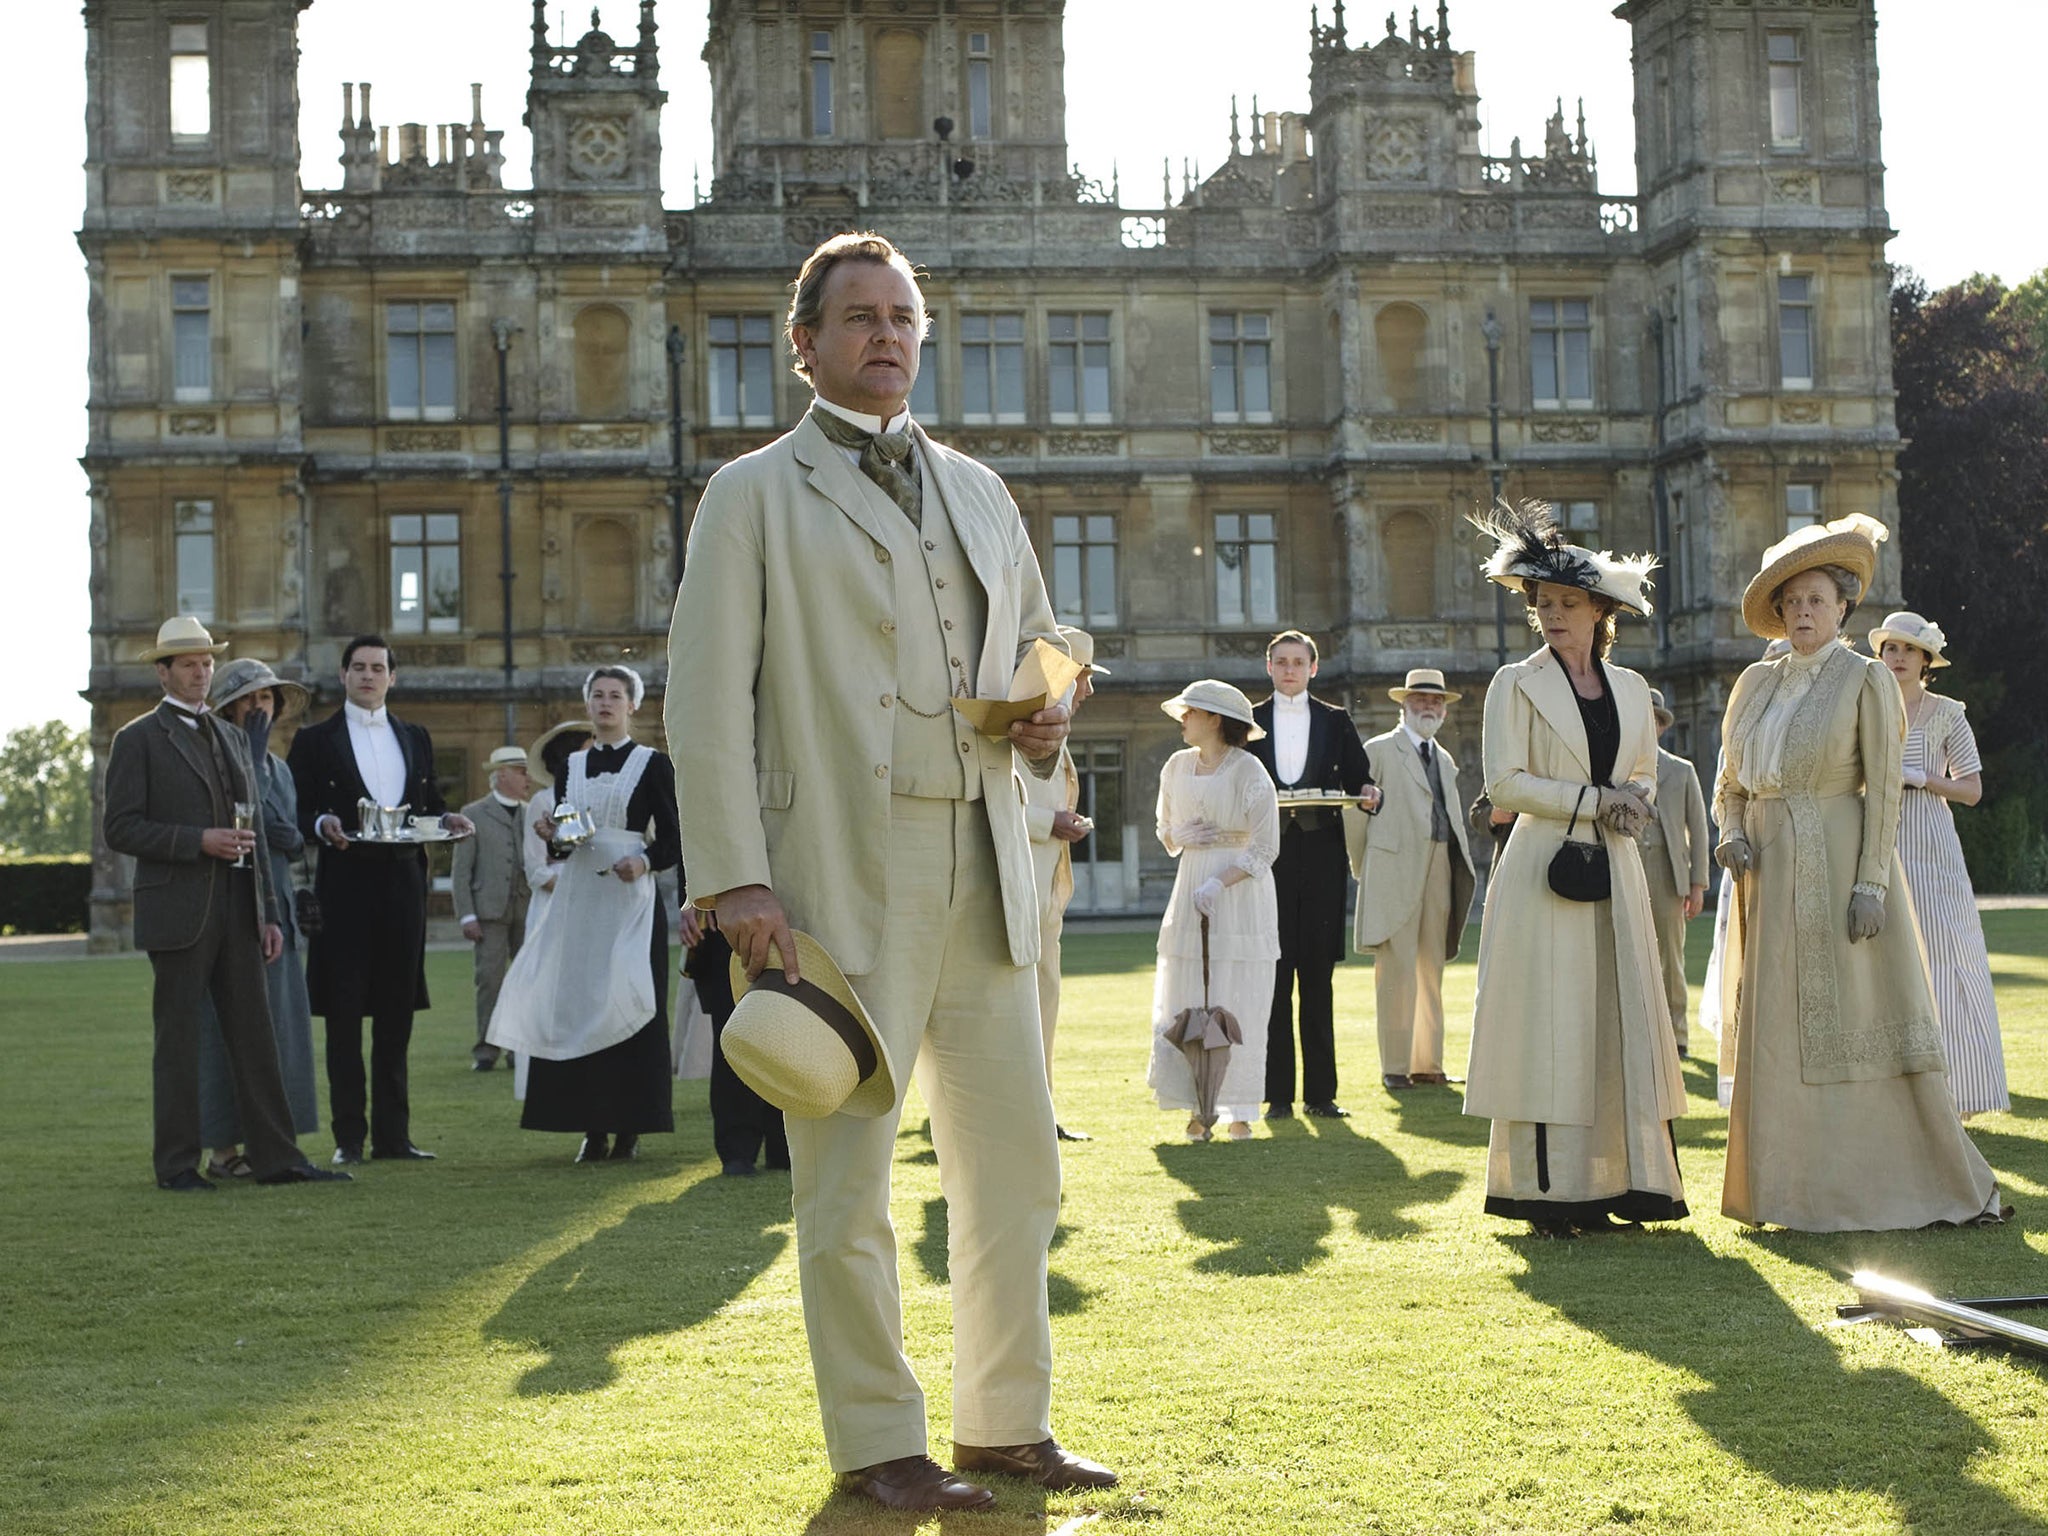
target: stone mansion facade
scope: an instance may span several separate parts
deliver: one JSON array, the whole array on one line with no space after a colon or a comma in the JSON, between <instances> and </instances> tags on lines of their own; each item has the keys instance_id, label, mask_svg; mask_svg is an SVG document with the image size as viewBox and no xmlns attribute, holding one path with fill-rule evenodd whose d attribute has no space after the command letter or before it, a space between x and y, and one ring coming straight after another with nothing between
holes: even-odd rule
<instances>
[{"instance_id":1,"label":"stone mansion facade","mask_svg":"<svg viewBox=\"0 0 2048 1536\"><path fill-rule=\"evenodd\" d=\"M1862 511L1897 524L1874 0L1623 0L1613 15L1633 36L1636 197L1603 196L1583 126L1560 106L1540 144L1490 158L1478 144L1476 56L1455 46L1448 6L1361 26L1338 0L1309 25L1310 98L1292 111L1231 112L1230 154L1211 174L1146 192L1082 179L1065 146L1062 0L708 0L716 175L684 209L659 185L663 64L652 0L632 37L558 35L535 0L526 111L535 144L530 188L506 186L500 140L473 100L468 123L378 125L368 84L343 89L339 184L302 184L295 0L87 0L89 145L81 245L90 273L91 690L96 747L157 696L152 669L133 660L169 613L197 612L234 647L313 683L332 708L340 645L363 629L387 633L402 663L395 708L432 729L453 798L478 794L484 755L573 713L585 669L618 658L644 668L657 739L667 617L692 508L712 471L793 425L808 400L779 339L788 279L815 242L844 228L878 228L926 268L933 323L914 406L922 422L1006 475L1064 621L1089 627L1112 677L1080 717L1073 746L1099 832L1077 850L1077 911L1156 907L1172 871L1150 828L1158 766L1178 738L1155 703L1200 674L1259 689L1266 636L1296 624L1323 645L1322 695L1348 701L1368 735L1393 721L1383 690L1411 666L1441 665L1467 694L1446 735L1476 793L1485 679L1534 642L1476 569L1482 548L1462 517L1495 493L1549 498L1582 542L1662 556L1657 617L1623 626L1618 658L1666 688L1684 749L1711 770L1728 681L1759 649L1739 620L1739 595L1763 548L1801 521ZM125 862L99 850L94 913L102 942L126 942ZM1897 593L1896 542L1871 603Z\"/></svg>"}]
</instances>

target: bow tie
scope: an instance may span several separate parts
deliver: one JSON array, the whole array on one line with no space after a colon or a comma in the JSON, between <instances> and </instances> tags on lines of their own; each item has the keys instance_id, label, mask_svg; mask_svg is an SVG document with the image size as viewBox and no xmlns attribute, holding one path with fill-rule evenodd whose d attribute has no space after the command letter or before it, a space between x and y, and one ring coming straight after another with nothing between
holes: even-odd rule
<instances>
[{"instance_id":1,"label":"bow tie","mask_svg":"<svg viewBox=\"0 0 2048 1536\"><path fill-rule=\"evenodd\" d=\"M908 431L872 433L830 411L815 408L810 414L830 442L859 453L859 467L863 474L897 504L914 524L921 525L921 487L911 459L912 442Z\"/></svg>"}]
</instances>

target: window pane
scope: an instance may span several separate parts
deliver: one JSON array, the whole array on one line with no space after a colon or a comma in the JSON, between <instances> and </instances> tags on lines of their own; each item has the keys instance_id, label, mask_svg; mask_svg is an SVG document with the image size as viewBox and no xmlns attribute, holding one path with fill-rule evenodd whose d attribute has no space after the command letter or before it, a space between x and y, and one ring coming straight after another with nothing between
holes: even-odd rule
<instances>
[{"instance_id":1,"label":"window pane","mask_svg":"<svg viewBox=\"0 0 2048 1536\"><path fill-rule=\"evenodd\" d=\"M744 349L743 359L744 375L741 402L742 415L748 419L759 421L771 420L773 415L771 400L771 365L769 348L750 345Z\"/></svg>"},{"instance_id":2,"label":"window pane","mask_svg":"<svg viewBox=\"0 0 2048 1536\"><path fill-rule=\"evenodd\" d=\"M1772 141L1779 144L1798 143L1802 137L1800 118L1800 70L1797 64L1773 64L1769 71L1769 91Z\"/></svg>"},{"instance_id":3,"label":"window pane","mask_svg":"<svg viewBox=\"0 0 2048 1536\"><path fill-rule=\"evenodd\" d=\"M1236 350L1234 344L1215 342L1212 346L1211 371L1211 411L1218 416L1234 415L1238 409L1237 385L1235 364Z\"/></svg>"},{"instance_id":4,"label":"window pane","mask_svg":"<svg viewBox=\"0 0 2048 1536\"><path fill-rule=\"evenodd\" d=\"M1054 548L1053 575L1054 602L1057 616L1063 621L1080 624L1086 622L1082 581L1083 551L1079 545L1061 544Z\"/></svg>"},{"instance_id":5,"label":"window pane","mask_svg":"<svg viewBox=\"0 0 2048 1536\"><path fill-rule=\"evenodd\" d=\"M1246 536L1248 540L1271 542L1275 536L1275 518L1270 514L1252 514L1246 518Z\"/></svg>"},{"instance_id":6,"label":"window pane","mask_svg":"<svg viewBox=\"0 0 2048 1536\"><path fill-rule=\"evenodd\" d=\"M1243 343L1244 397L1244 409L1247 414L1270 413L1271 407L1268 343Z\"/></svg>"},{"instance_id":7,"label":"window pane","mask_svg":"<svg viewBox=\"0 0 2048 1536\"><path fill-rule=\"evenodd\" d=\"M209 527L208 531L180 532L175 539L175 554L177 589L176 610L209 621L214 618L214 539Z\"/></svg>"},{"instance_id":8,"label":"window pane","mask_svg":"<svg viewBox=\"0 0 2048 1536\"><path fill-rule=\"evenodd\" d=\"M812 134L816 137L830 137L833 132L832 65L829 60L816 60L812 66Z\"/></svg>"},{"instance_id":9,"label":"window pane","mask_svg":"<svg viewBox=\"0 0 2048 1536\"><path fill-rule=\"evenodd\" d=\"M1216 541L1219 547L1239 540L1243 537L1241 518L1236 514L1219 514L1216 519Z\"/></svg>"},{"instance_id":10,"label":"window pane","mask_svg":"<svg viewBox=\"0 0 2048 1536\"><path fill-rule=\"evenodd\" d=\"M995 336L1000 340L1012 340L1021 341L1023 337L1023 317L1018 314L1001 314L994 316Z\"/></svg>"},{"instance_id":11,"label":"window pane","mask_svg":"<svg viewBox=\"0 0 2048 1536\"><path fill-rule=\"evenodd\" d=\"M1255 622L1269 624L1276 623L1278 612L1275 545L1268 543L1256 543L1249 546L1247 577L1249 618Z\"/></svg>"},{"instance_id":12,"label":"window pane","mask_svg":"<svg viewBox=\"0 0 2048 1536\"><path fill-rule=\"evenodd\" d=\"M419 383L419 337L415 334L394 334L389 337L388 366L389 407L394 414L402 412L416 414L420 406Z\"/></svg>"},{"instance_id":13,"label":"window pane","mask_svg":"<svg viewBox=\"0 0 2048 1536\"><path fill-rule=\"evenodd\" d=\"M738 318L733 316L712 316L709 321L709 336L714 343L731 342L738 340Z\"/></svg>"},{"instance_id":14,"label":"window pane","mask_svg":"<svg viewBox=\"0 0 2048 1536\"><path fill-rule=\"evenodd\" d=\"M1222 624L1240 624L1245 621L1242 580L1238 567L1242 546L1219 544L1216 549L1217 621Z\"/></svg>"},{"instance_id":15,"label":"window pane","mask_svg":"<svg viewBox=\"0 0 2048 1536\"><path fill-rule=\"evenodd\" d=\"M1090 340L1107 340L1109 332L1109 317L1105 314L1090 314L1082 317L1083 337Z\"/></svg>"},{"instance_id":16,"label":"window pane","mask_svg":"<svg viewBox=\"0 0 2048 1536\"><path fill-rule=\"evenodd\" d=\"M1590 324L1590 306L1588 301L1565 301L1563 305L1564 319L1566 325L1585 326Z\"/></svg>"},{"instance_id":17,"label":"window pane","mask_svg":"<svg viewBox=\"0 0 2048 1536\"><path fill-rule=\"evenodd\" d=\"M173 316L174 336L174 386L179 391L209 391L211 383L209 314L202 311L178 313Z\"/></svg>"},{"instance_id":18,"label":"window pane","mask_svg":"<svg viewBox=\"0 0 2048 1536\"><path fill-rule=\"evenodd\" d=\"M1021 416L1025 410L1024 354L1021 346L1003 345L996 347L998 414Z\"/></svg>"},{"instance_id":19,"label":"window pane","mask_svg":"<svg viewBox=\"0 0 2048 1536\"><path fill-rule=\"evenodd\" d=\"M985 346L963 348L962 408L965 415L985 417L992 414L990 386L988 350Z\"/></svg>"},{"instance_id":20,"label":"window pane","mask_svg":"<svg viewBox=\"0 0 2048 1536\"><path fill-rule=\"evenodd\" d=\"M452 545L433 545L428 550L426 602L428 606L428 629L435 631L454 631L460 628L460 572L459 549Z\"/></svg>"},{"instance_id":21,"label":"window pane","mask_svg":"<svg viewBox=\"0 0 2048 1536\"><path fill-rule=\"evenodd\" d=\"M1240 317L1241 333L1245 338L1265 338L1269 336L1269 317L1264 314L1247 314Z\"/></svg>"},{"instance_id":22,"label":"window pane","mask_svg":"<svg viewBox=\"0 0 2048 1536\"><path fill-rule=\"evenodd\" d=\"M202 53L174 55L170 61L170 101L171 133L177 137L205 137L211 132L210 60Z\"/></svg>"},{"instance_id":23,"label":"window pane","mask_svg":"<svg viewBox=\"0 0 2048 1536\"><path fill-rule=\"evenodd\" d=\"M1110 413L1109 351L1107 343L1091 343L1084 348L1083 410L1089 415L1107 417Z\"/></svg>"},{"instance_id":24,"label":"window pane","mask_svg":"<svg viewBox=\"0 0 2048 1536\"><path fill-rule=\"evenodd\" d=\"M455 543L459 538L459 517L452 513L427 515L426 520L426 539L436 543Z\"/></svg>"},{"instance_id":25,"label":"window pane","mask_svg":"<svg viewBox=\"0 0 2048 1536\"><path fill-rule=\"evenodd\" d=\"M963 341L979 341L988 339L990 335L990 317L985 314L966 314L961 317L961 336Z\"/></svg>"},{"instance_id":26,"label":"window pane","mask_svg":"<svg viewBox=\"0 0 2048 1536\"><path fill-rule=\"evenodd\" d=\"M938 377L937 348L934 342L928 339L921 344L919 368L908 401L910 411L918 420L933 421L937 415L937 385Z\"/></svg>"},{"instance_id":27,"label":"window pane","mask_svg":"<svg viewBox=\"0 0 2048 1536\"><path fill-rule=\"evenodd\" d=\"M992 137L992 101L991 68L989 61L977 59L969 62L969 136L975 139L987 139Z\"/></svg>"},{"instance_id":28,"label":"window pane","mask_svg":"<svg viewBox=\"0 0 2048 1536\"><path fill-rule=\"evenodd\" d=\"M418 632L424 629L424 613L422 603L422 550L416 545L394 544L390 550L391 570L391 605L392 627L398 631Z\"/></svg>"},{"instance_id":29,"label":"window pane","mask_svg":"<svg viewBox=\"0 0 2048 1536\"><path fill-rule=\"evenodd\" d=\"M1073 340L1076 335L1076 316L1069 314L1053 314L1048 316L1048 338L1054 341Z\"/></svg>"},{"instance_id":30,"label":"window pane","mask_svg":"<svg viewBox=\"0 0 2048 1536\"><path fill-rule=\"evenodd\" d=\"M1532 396L1536 401L1554 403L1559 399L1556 347L1557 337L1555 331L1536 331L1531 334L1531 380Z\"/></svg>"},{"instance_id":31,"label":"window pane","mask_svg":"<svg viewBox=\"0 0 2048 1536\"><path fill-rule=\"evenodd\" d=\"M456 399L455 346L453 335L437 332L430 332L422 338L425 346L424 393L423 405L428 408L453 409Z\"/></svg>"},{"instance_id":32,"label":"window pane","mask_svg":"<svg viewBox=\"0 0 2048 1536\"><path fill-rule=\"evenodd\" d=\"M1087 597L1085 623L1114 623L1117 615L1115 563L1116 552L1113 545L1097 543L1087 547L1086 585Z\"/></svg>"},{"instance_id":33,"label":"window pane","mask_svg":"<svg viewBox=\"0 0 2048 1536\"><path fill-rule=\"evenodd\" d=\"M718 345L712 352L710 371L710 412L714 421L737 422L739 410L739 361L737 348Z\"/></svg>"},{"instance_id":34,"label":"window pane","mask_svg":"<svg viewBox=\"0 0 2048 1536\"><path fill-rule=\"evenodd\" d=\"M432 331L452 331L454 327L454 305L444 303L430 303L421 306L422 329Z\"/></svg>"},{"instance_id":35,"label":"window pane","mask_svg":"<svg viewBox=\"0 0 2048 1536\"><path fill-rule=\"evenodd\" d=\"M1773 61L1788 61L1795 62L1799 59L1798 34L1780 32L1770 34L1767 41L1768 57Z\"/></svg>"},{"instance_id":36,"label":"window pane","mask_svg":"<svg viewBox=\"0 0 2048 1536\"><path fill-rule=\"evenodd\" d=\"M1556 324L1556 307L1554 301L1544 300L1531 301L1530 309L1531 321L1533 325L1547 326Z\"/></svg>"},{"instance_id":37,"label":"window pane","mask_svg":"<svg viewBox=\"0 0 2048 1536\"><path fill-rule=\"evenodd\" d=\"M1567 399L1575 401L1590 401L1592 396L1590 377L1590 334L1582 329L1564 332Z\"/></svg>"},{"instance_id":38,"label":"window pane","mask_svg":"<svg viewBox=\"0 0 2048 1536\"><path fill-rule=\"evenodd\" d=\"M1050 392L1049 409L1056 414L1076 414L1079 410L1075 372L1076 347L1071 344L1053 345L1049 350L1049 384Z\"/></svg>"},{"instance_id":39,"label":"window pane","mask_svg":"<svg viewBox=\"0 0 2048 1536\"><path fill-rule=\"evenodd\" d=\"M747 315L742 320L742 339L752 342L767 342L771 340L770 319L765 315Z\"/></svg>"},{"instance_id":40,"label":"window pane","mask_svg":"<svg viewBox=\"0 0 2048 1536\"><path fill-rule=\"evenodd\" d=\"M1788 307L1781 310L1780 327L1782 381L1811 382L1813 375L1810 324L1810 312L1802 307Z\"/></svg>"},{"instance_id":41,"label":"window pane","mask_svg":"<svg viewBox=\"0 0 2048 1536\"><path fill-rule=\"evenodd\" d=\"M393 543L417 543L421 541L423 518L415 514L400 514L390 517L390 535Z\"/></svg>"},{"instance_id":42,"label":"window pane","mask_svg":"<svg viewBox=\"0 0 2048 1536\"><path fill-rule=\"evenodd\" d=\"M210 280L203 277L172 279L172 300L174 307L206 309L210 304Z\"/></svg>"},{"instance_id":43,"label":"window pane","mask_svg":"<svg viewBox=\"0 0 2048 1536\"><path fill-rule=\"evenodd\" d=\"M1228 313L1219 313L1211 315L1210 326L1210 337L1215 340L1233 340L1236 335L1236 315Z\"/></svg>"},{"instance_id":44,"label":"window pane","mask_svg":"<svg viewBox=\"0 0 2048 1536\"><path fill-rule=\"evenodd\" d=\"M1094 542L1114 542L1114 519L1108 515L1090 515L1087 520L1087 537Z\"/></svg>"}]
</instances>

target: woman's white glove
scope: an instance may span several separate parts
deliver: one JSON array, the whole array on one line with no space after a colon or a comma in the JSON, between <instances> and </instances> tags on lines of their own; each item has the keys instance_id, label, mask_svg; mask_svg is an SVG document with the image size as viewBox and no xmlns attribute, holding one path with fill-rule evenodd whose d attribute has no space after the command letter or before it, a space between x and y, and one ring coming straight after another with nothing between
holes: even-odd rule
<instances>
[{"instance_id":1,"label":"woman's white glove","mask_svg":"<svg viewBox=\"0 0 2048 1536\"><path fill-rule=\"evenodd\" d=\"M1210 877L1197 886L1192 894L1192 900L1199 913L1204 917L1213 916L1217 903L1225 888L1222 881L1215 877Z\"/></svg>"},{"instance_id":2,"label":"woman's white glove","mask_svg":"<svg viewBox=\"0 0 2048 1536\"><path fill-rule=\"evenodd\" d=\"M1651 814L1648 800L1630 785L1602 788L1595 819L1618 835L1632 839L1636 838L1647 823Z\"/></svg>"},{"instance_id":3,"label":"woman's white glove","mask_svg":"<svg viewBox=\"0 0 2048 1536\"><path fill-rule=\"evenodd\" d=\"M1730 834L1715 850L1715 861L1731 874L1740 877L1752 871L1755 866L1754 854L1746 838L1738 834Z\"/></svg>"},{"instance_id":4,"label":"woman's white glove","mask_svg":"<svg viewBox=\"0 0 2048 1536\"><path fill-rule=\"evenodd\" d=\"M1170 834L1174 842L1183 849L1203 849L1214 845L1220 836L1219 831L1213 823L1202 819L1194 819L1173 825L1170 829Z\"/></svg>"},{"instance_id":5,"label":"woman's white glove","mask_svg":"<svg viewBox=\"0 0 2048 1536\"><path fill-rule=\"evenodd\" d=\"M1904 786L1922 789L1926 787L1927 775L1924 771L1911 768L1905 768L1902 774Z\"/></svg>"},{"instance_id":6,"label":"woman's white glove","mask_svg":"<svg viewBox=\"0 0 2048 1536\"><path fill-rule=\"evenodd\" d=\"M1848 934L1852 943L1877 937L1884 929L1886 918L1886 906L1883 896L1863 891L1856 891L1851 894L1848 909Z\"/></svg>"}]
</instances>

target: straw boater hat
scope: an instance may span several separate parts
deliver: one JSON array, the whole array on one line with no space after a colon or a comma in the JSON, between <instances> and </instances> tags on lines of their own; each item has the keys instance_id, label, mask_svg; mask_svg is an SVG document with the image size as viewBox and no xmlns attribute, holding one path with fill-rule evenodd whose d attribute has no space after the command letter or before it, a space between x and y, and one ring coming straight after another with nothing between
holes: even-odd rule
<instances>
[{"instance_id":1,"label":"straw boater hat","mask_svg":"<svg viewBox=\"0 0 2048 1536\"><path fill-rule=\"evenodd\" d=\"M1188 708L1196 708L1245 723L1251 727L1248 740L1262 739L1267 733L1256 724L1250 702L1245 694L1234 686L1216 679L1200 679L1186 686L1180 694L1161 703L1162 710L1177 721L1183 719Z\"/></svg>"},{"instance_id":2,"label":"straw boater hat","mask_svg":"<svg viewBox=\"0 0 2048 1536\"><path fill-rule=\"evenodd\" d=\"M1487 578L1519 592L1527 580L1575 587L1601 595L1632 613L1645 616L1652 611L1647 582L1657 563L1652 555L1619 556L1570 543L1564 530L1557 525L1548 504L1540 501L1509 502L1502 500L1486 513L1470 514L1467 520L1496 540L1496 549L1481 567Z\"/></svg>"},{"instance_id":3,"label":"straw boater hat","mask_svg":"<svg viewBox=\"0 0 2048 1536\"><path fill-rule=\"evenodd\" d=\"M140 653L139 660L146 662L155 662L186 654L207 653L218 656L228 648L227 642L216 643L201 621L194 615L180 615L167 620L160 626L155 646Z\"/></svg>"},{"instance_id":4,"label":"straw boater hat","mask_svg":"<svg viewBox=\"0 0 2048 1536\"><path fill-rule=\"evenodd\" d=\"M1675 722L1675 716L1666 704L1665 697L1660 689L1651 688L1649 694L1652 710L1660 731L1667 729Z\"/></svg>"},{"instance_id":5,"label":"straw boater hat","mask_svg":"<svg viewBox=\"0 0 2048 1536\"><path fill-rule=\"evenodd\" d=\"M896 1078L888 1049L838 965L815 939L799 930L794 936L800 979L793 986L784 979L780 956L773 953L759 977L749 984L737 954L729 962L735 1006L719 1042L729 1066L766 1101L790 1116L815 1120L839 1112L870 1119L886 1113L896 1101Z\"/></svg>"},{"instance_id":6,"label":"straw boater hat","mask_svg":"<svg viewBox=\"0 0 2048 1536\"><path fill-rule=\"evenodd\" d=\"M544 763L544 749L557 738L571 734L579 734L588 739L594 736L594 726L589 720L573 720L557 724L534 741L526 756L529 775L539 784L553 784L553 775Z\"/></svg>"},{"instance_id":7,"label":"straw boater hat","mask_svg":"<svg viewBox=\"0 0 2048 1536\"><path fill-rule=\"evenodd\" d=\"M486 767L488 772L494 772L499 768L513 765L528 766L528 756L525 750L515 745L507 745L493 750L488 757Z\"/></svg>"},{"instance_id":8,"label":"straw boater hat","mask_svg":"<svg viewBox=\"0 0 2048 1536\"><path fill-rule=\"evenodd\" d=\"M1448 704L1463 698L1461 693L1447 689L1444 676L1440 669L1419 668L1408 670L1404 686L1388 689L1388 697L1398 704L1403 703L1412 693L1440 697Z\"/></svg>"},{"instance_id":9,"label":"straw boater hat","mask_svg":"<svg viewBox=\"0 0 2048 1536\"><path fill-rule=\"evenodd\" d=\"M1796 575L1830 564L1848 570L1858 581L1858 602L1875 576L1879 544L1889 538L1888 530L1873 518L1859 513L1829 523L1804 526L1766 550L1759 573L1749 582L1742 599L1743 620L1754 634L1767 639L1784 637L1787 632L1783 621L1771 605L1777 589Z\"/></svg>"},{"instance_id":10,"label":"straw boater hat","mask_svg":"<svg viewBox=\"0 0 2048 1536\"><path fill-rule=\"evenodd\" d=\"M1899 611L1888 615L1869 635L1868 642L1872 654L1877 655L1886 640L1896 641L1917 647L1928 654L1930 667L1940 668L1952 664L1942 654L1946 644L1945 634L1939 625L1913 612Z\"/></svg>"},{"instance_id":11,"label":"straw boater hat","mask_svg":"<svg viewBox=\"0 0 2048 1536\"><path fill-rule=\"evenodd\" d=\"M1092 673L1104 676L1111 675L1109 669L1098 665L1093 661L1095 646L1094 638L1085 630L1061 624L1057 632L1066 643L1068 651L1073 660Z\"/></svg>"},{"instance_id":12,"label":"straw boater hat","mask_svg":"<svg viewBox=\"0 0 2048 1536\"><path fill-rule=\"evenodd\" d=\"M298 715L307 706L310 697L307 689L299 683L279 678L265 662L251 658L238 658L217 669L209 690L209 704L214 711L221 711L237 700L266 688L274 690L277 697L275 724Z\"/></svg>"}]
</instances>

